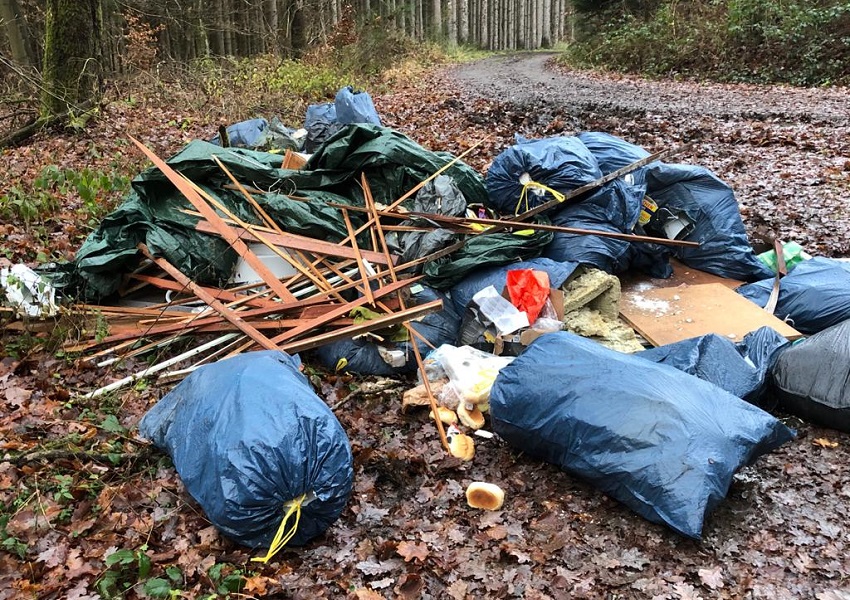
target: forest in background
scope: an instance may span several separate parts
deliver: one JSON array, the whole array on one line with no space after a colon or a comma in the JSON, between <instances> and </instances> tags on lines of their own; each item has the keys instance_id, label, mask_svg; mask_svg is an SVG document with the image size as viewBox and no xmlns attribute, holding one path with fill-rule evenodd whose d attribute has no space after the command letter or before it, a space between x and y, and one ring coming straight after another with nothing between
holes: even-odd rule
<instances>
[{"instance_id":1,"label":"forest in background","mask_svg":"<svg viewBox=\"0 0 850 600\"><path fill-rule=\"evenodd\" d=\"M0 0L0 102L6 109L0 115L0 134L35 118L27 98L41 97L37 112L43 118L72 110L80 114L87 101L102 97L107 83L141 72L161 76L196 76L208 81L215 68L258 58L262 70L274 61L278 72L292 70L294 79L304 79L298 71L304 62L316 64L316 52L347 47L346 52L323 52L324 66L355 79L362 75L373 76L392 67L391 63L411 55L433 53L434 48L495 51L559 49L567 66L597 68L655 76L805 85L843 85L850 81L850 4L840 0L477 0L203 0L153 2L149 0L48 0ZM229 70L227 76L245 77L244 69Z\"/></svg>"}]
</instances>

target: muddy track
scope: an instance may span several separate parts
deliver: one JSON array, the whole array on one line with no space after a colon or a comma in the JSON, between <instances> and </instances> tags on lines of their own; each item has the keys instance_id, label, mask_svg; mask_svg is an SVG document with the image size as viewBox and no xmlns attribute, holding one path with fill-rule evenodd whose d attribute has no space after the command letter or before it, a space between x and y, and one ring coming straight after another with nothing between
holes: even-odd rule
<instances>
[{"instance_id":1,"label":"muddy track","mask_svg":"<svg viewBox=\"0 0 850 600\"><path fill-rule=\"evenodd\" d=\"M725 120L737 119L831 124L841 126L850 124L850 103L846 89L797 88L786 86L774 86L666 81L649 81L634 77L567 70L553 66L554 53L524 53L489 58L457 67L451 73L459 85L478 95L519 105L546 103L578 113L591 112L634 116L643 115L676 115L709 116Z\"/></svg>"}]
</instances>

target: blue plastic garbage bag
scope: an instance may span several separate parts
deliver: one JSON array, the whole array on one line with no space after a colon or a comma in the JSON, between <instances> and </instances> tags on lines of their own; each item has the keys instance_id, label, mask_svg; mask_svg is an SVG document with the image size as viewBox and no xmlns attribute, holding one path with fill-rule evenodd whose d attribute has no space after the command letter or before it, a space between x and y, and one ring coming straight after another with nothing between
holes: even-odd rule
<instances>
[{"instance_id":1,"label":"blue plastic garbage bag","mask_svg":"<svg viewBox=\"0 0 850 600\"><path fill-rule=\"evenodd\" d=\"M523 200L524 183L528 180L564 193L600 178L602 174L596 159L577 137L555 137L536 140L525 140L518 137L518 142L498 155L489 168L486 178L488 197L487 206L505 214L521 213L553 199L552 193L539 188L529 186Z\"/></svg>"},{"instance_id":2,"label":"blue plastic garbage bag","mask_svg":"<svg viewBox=\"0 0 850 600\"><path fill-rule=\"evenodd\" d=\"M344 125L340 123L337 117L336 108L334 103L322 103L308 106L305 118L304 127L307 131L307 135L305 141L305 151L309 153L313 153L327 140L342 129Z\"/></svg>"},{"instance_id":3,"label":"blue plastic garbage bag","mask_svg":"<svg viewBox=\"0 0 850 600\"><path fill-rule=\"evenodd\" d=\"M645 149L610 134L592 131L579 133L577 137L590 151L597 160L602 174L606 175L636 162L650 155ZM645 167L632 172L640 174Z\"/></svg>"},{"instance_id":4,"label":"blue plastic garbage bag","mask_svg":"<svg viewBox=\"0 0 850 600\"><path fill-rule=\"evenodd\" d=\"M340 89L336 95L334 104L336 112L336 117L339 123L345 124L360 123L369 123L381 126L381 120L375 108L371 97L367 92L363 91L355 92L353 86L347 86Z\"/></svg>"},{"instance_id":5,"label":"blue plastic garbage bag","mask_svg":"<svg viewBox=\"0 0 850 600\"><path fill-rule=\"evenodd\" d=\"M257 118L244 121L230 125L226 129L231 147L255 148L261 145L266 136L269 125L268 121L263 118ZM210 142L216 145L221 145L220 135L216 134Z\"/></svg>"},{"instance_id":6,"label":"blue plastic garbage bag","mask_svg":"<svg viewBox=\"0 0 850 600\"><path fill-rule=\"evenodd\" d=\"M647 193L660 207L687 218L693 226L693 230L682 239L699 242L702 246L695 248L676 248L673 253L683 262L691 267L723 277L747 281L757 281L771 276L772 272L757 257L750 246L735 197L731 188L705 168L691 165L667 164L655 162L646 168Z\"/></svg>"},{"instance_id":7,"label":"blue plastic garbage bag","mask_svg":"<svg viewBox=\"0 0 850 600\"><path fill-rule=\"evenodd\" d=\"M588 198L576 203L570 203L551 215L552 223L559 226L589 229L624 234L631 233L640 213L640 199L632 191L626 183L619 179L609 183L593 192ZM631 252L629 242L611 238L589 235L581 235L556 232L552 241L543 252L545 256L557 261L572 261L592 266L610 273L618 273L629 269Z\"/></svg>"},{"instance_id":8,"label":"blue plastic garbage bag","mask_svg":"<svg viewBox=\"0 0 850 600\"><path fill-rule=\"evenodd\" d=\"M788 345L788 340L769 327L763 327L746 335L741 343L736 344L727 338L716 334L710 334L639 352L635 356L670 366L711 383L738 397L757 404L765 391L767 374L780 349Z\"/></svg>"},{"instance_id":9,"label":"blue plastic garbage bag","mask_svg":"<svg viewBox=\"0 0 850 600\"><path fill-rule=\"evenodd\" d=\"M725 497L735 471L792 438L794 433L771 415L709 383L665 365L655 364L640 358L610 350L594 342L566 332L541 335L517 360L501 370L491 390L490 407L494 431L517 449L558 466L583 479L651 521L665 524L686 537L700 539L707 514Z\"/></svg>"},{"instance_id":10,"label":"blue plastic garbage bag","mask_svg":"<svg viewBox=\"0 0 850 600\"><path fill-rule=\"evenodd\" d=\"M347 436L336 418L299 371L300 359L275 351L263 351L245 354L199 368L147 412L139 424L139 433L170 455L187 490L199 503L212 523L225 535L237 542L253 548L268 546L282 523L286 504L307 493L296 532L290 543L300 545L325 531L340 515L352 490L353 478L352 457Z\"/></svg>"},{"instance_id":11,"label":"blue plastic garbage bag","mask_svg":"<svg viewBox=\"0 0 850 600\"><path fill-rule=\"evenodd\" d=\"M418 368L410 341L395 343L389 342L382 344L377 343L370 338L343 339L316 348L315 355L319 362L327 369L364 375L392 376L411 372ZM443 300L443 310L425 316L419 320L411 321L411 327L426 339L435 347L445 344L454 344L458 334L461 318L445 295L436 290L421 285L412 287L411 305L423 304L439 299ZM417 338L416 342L422 356L428 355L432 348ZM393 360L400 357L397 366L393 366Z\"/></svg>"},{"instance_id":12,"label":"blue plastic garbage bag","mask_svg":"<svg viewBox=\"0 0 850 600\"><path fill-rule=\"evenodd\" d=\"M846 320L791 346L780 354L770 373L772 385L780 409L819 425L843 431L850 432L850 332L850 320Z\"/></svg>"},{"instance_id":13,"label":"blue plastic garbage bag","mask_svg":"<svg viewBox=\"0 0 850 600\"><path fill-rule=\"evenodd\" d=\"M779 297L774 314L781 319L788 319L795 329L806 334L814 334L850 318L850 263L823 257L817 257L798 264L781 280ZM774 277L737 288L737 292L762 307L767 303L774 284Z\"/></svg>"},{"instance_id":14,"label":"blue plastic garbage bag","mask_svg":"<svg viewBox=\"0 0 850 600\"><path fill-rule=\"evenodd\" d=\"M508 271L520 269L532 269L547 272L551 288L560 288L577 267L579 263L567 262L557 262L547 258L540 257L500 266L481 268L470 273L462 280L451 288L450 293L452 303L457 314L462 315L475 294L485 288L492 285L499 291L505 288Z\"/></svg>"},{"instance_id":15,"label":"blue plastic garbage bag","mask_svg":"<svg viewBox=\"0 0 850 600\"><path fill-rule=\"evenodd\" d=\"M296 131L285 126L278 118L274 117L271 122L261 118L248 120L233 124L226 128L230 148L243 148L261 151L279 151L289 149L297 151L301 150L301 141L295 136ZM209 142L215 145L221 146L220 135L216 134Z\"/></svg>"}]
</instances>

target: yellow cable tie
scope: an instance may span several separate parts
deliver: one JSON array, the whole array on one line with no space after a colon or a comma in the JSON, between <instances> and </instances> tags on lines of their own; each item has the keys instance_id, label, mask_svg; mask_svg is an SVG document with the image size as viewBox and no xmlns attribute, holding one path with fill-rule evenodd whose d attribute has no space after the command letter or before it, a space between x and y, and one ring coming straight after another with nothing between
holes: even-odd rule
<instances>
[{"instance_id":1,"label":"yellow cable tie","mask_svg":"<svg viewBox=\"0 0 850 600\"><path fill-rule=\"evenodd\" d=\"M261 562L265 564L272 558L295 536L300 520L302 504L308 495L304 494L284 505L289 507L284 516L265 556L251 558L251 562ZM287 531L286 526L293 514L295 515L294 521L290 529Z\"/></svg>"},{"instance_id":2,"label":"yellow cable tie","mask_svg":"<svg viewBox=\"0 0 850 600\"><path fill-rule=\"evenodd\" d=\"M531 188L539 189L550 193L558 202L562 202L566 199L566 195L548 186L531 180L529 180L523 184L523 186L520 197L515 209L515 214L520 214L520 209L524 200L525 204L525 211L521 212L527 212L530 208L528 200L528 189Z\"/></svg>"}]
</instances>

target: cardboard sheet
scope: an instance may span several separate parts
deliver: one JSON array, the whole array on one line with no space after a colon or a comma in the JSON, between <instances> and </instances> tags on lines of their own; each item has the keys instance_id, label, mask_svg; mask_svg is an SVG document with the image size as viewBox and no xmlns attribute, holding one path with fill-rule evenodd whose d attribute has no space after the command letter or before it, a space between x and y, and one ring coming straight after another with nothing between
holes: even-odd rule
<instances>
[{"instance_id":1,"label":"cardboard sheet","mask_svg":"<svg viewBox=\"0 0 850 600\"><path fill-rule=\"evenodd\" d=\"M802 334L740 295L722 283L709 283L693 285L683 284L675 287L651 288L641 292L640 286L634 287L621 297L620 314L632 327L654 346L660 346L686 339L712 333L724 336L735 342L741 341L746 334L763 326L769 326L790 340L799 339Z\"/></svg>"}]
</instances>

